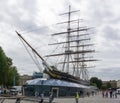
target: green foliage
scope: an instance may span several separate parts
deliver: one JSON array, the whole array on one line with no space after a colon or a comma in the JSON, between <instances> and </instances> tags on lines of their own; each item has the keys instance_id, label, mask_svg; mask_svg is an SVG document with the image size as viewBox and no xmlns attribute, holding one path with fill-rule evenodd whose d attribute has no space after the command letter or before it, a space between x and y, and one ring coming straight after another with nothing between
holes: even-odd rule
<instances>
[{"instance_id":1,"label":"green foliage","mask_svg":"<svg viewBox=\"0 0 120 103\"><path fill-rule=\"evenodd\" d=\"M7 79L8 73L7 74L8 68L8 60L4 52L0 46L0 84L6 85L5 84L7 83Z\"/></svg>"},{"instance_id":2,"label":"green foliage","mask_svg":"<svg viewBox=\"0 0 120 103\"><path fill-rule=\"evenodd\" d=\"M11 86L15 85L19 85L19 79L20 77L18 71L17 73L17 68L15 66L11 66L13 67L10 67L9 71L7 72L9 72L9 76L8 80L9 80L7 83L7 85Z\"/></svg>"},{"instance_id":3,"label":"green foliage","mask_svg":"<svg viewBox=\"0 0 120 103\"><path fill-rule=\"evenodd\" d=\"M95 86L96 85L100 90L102 86L102 80L101 80L96 77L92 77L90 80L90 83L91 85ZM93 84L94 84L95 85L93 85Z\"/></svg>"},{"instance_id":4,"label":"green foliage","mask_svg":"<svg viewBox=\"0 0 120 103\"><path fill-rule=\"evenodd\" d=\"M97 84L95 83L91 83L92 86L96 86L97 88Z\"/></svg>"},{"instance_id":5,"label":"green foliage","mask_svg":"<svg viewBox=\"0 0 120 103\"><path fill-rule=\"evenodd\" d=\"M1 47L0 48L0 85L4 86L2 87L12 86L13 84L14 78L14 74L16 77L16 81L15 81L17 85L19 82L19 75L17 71L17 68L11 64L14 64L12 63L12 59L7 57Z\"/></svg>"},{"instance_id":6,"label":"green foliage","mask_svg":"<svg viewBox=\"0 0 120 103\"><path fill-rule=\"evenodd\" d=\"M110 82L108 82L106 83L107 89L108 89L112 87Z\"/></svg>"},{"instance_id":7,"label":"green foliage","mask_svg":"<svg viewBox=\"0 0 120 103\"><path fill-rule=\"evenodd\" d=\"M107 89L107 85L104 85L104 83L101 87L102 90L106 90Z\"/></svg>"},{"instance_id":8,"label":"green foliage","mask_svg":"<svg viewBox=\"0 0 120 103\"><path fill-rule=\"evenodd\" d=\"M112 87L110 83L111 82L105 82L104 84L103 82L102 88L103 90L108 89Z\"/></svg>"}]
</instances>

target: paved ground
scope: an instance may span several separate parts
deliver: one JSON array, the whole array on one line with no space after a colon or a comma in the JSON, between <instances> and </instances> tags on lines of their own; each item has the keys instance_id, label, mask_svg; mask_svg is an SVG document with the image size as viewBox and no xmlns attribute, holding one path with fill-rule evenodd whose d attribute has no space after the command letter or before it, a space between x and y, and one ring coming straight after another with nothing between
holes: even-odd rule
<instances>
[{"instance_id":1,"label":"paved ground","mask_svg":"<svg viewBox=\"0 0 120 103\"><path fill-rule=\"evenodd\" d=\"M79 99L79 103L120 103L120 96L119 94L118 98L111 98L113 99L109 98L102 98L102 96L100 95L96 95L98 96L94 96L82 98ZM63 99L55 99L54 101L57 103L75 103L75 99L73 98L65 98Z\"/></svg>"},{"instance_id":2,"label":"paved ground","mask_svg":"<svg viewBox=\"0 0 120 103\"><path fill-rule=\"evenodd\" d=\"M118 95L118 98L102 98L102 96L101 95L98 95L94 96L82 98L79 98L79 103L120 103L120 95ZM75 103L75 98L55 98L53 102L54 103ZM30 98L25 99L27 100L22 100L21 103L38 103L38 100ZM9 99L10 100L6 99L3 103L15 103L15 100ZM48 98L46 98L46 101L48 101ZM44 102L47 103L49 102ZM30 101L31 100L33 101Z\"/></svg>"},{"instance_id":3,"label":"paved ground","mask_svg":"<svg viewBox=\"0 0 120 103\"><path fill-rule=\"evenodd\" d=\"M112 98L103 98L99 95L96 96L90 97L81 98L79 99L79 103L120 103L120 97L116 98L118 99L114 98L110 99ZM68 99L65 98L63 99L55 99L54 101L57 103L75 103L75 99L73 98L68 98L70 99L66 98Z\"/></svg>"}]
</instances>

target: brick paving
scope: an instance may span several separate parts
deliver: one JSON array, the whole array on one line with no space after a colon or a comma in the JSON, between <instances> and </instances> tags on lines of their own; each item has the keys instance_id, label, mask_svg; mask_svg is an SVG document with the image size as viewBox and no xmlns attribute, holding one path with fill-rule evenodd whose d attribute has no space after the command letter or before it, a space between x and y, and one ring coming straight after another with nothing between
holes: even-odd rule
<instances>
[{"instance_id":1,"label":"brick paving","mask_svg":"<svg viewBox=\"0 0 120 103\"><path fill-rule=\"evenodd\" d=\"M102 96L101 95L98 95L94 96L87 97L81 98L79 98L79 103L120 103L120 95L118 95L118 98L102 98ZM54 103L75 103L75 98L71 97L72 98L55 98L53 102ZM38 103L38 99L27 98L26 100L23 100L19 103ZM15 103L15 100L11 99L8 100L7 98L3 103ZM48 99L47 97L45 101L48 101ZM49 102L45 102L43 103L47 103Z\"/></svg>"},{"instance_id":2,"label":"brick paving","mask_svg":"<svg viewBox=\"0 0 120 103\"><path fill-rule=\"evenodd\" d=\"M120 95L118 95L118 98L102 98L102 96L101 95L98 95L94 96L82 98L79 98L79 103L120 103ZM76 103L75 100L75 98L65 98L61 99L57 99L53 100L56 102L54 103Z\"/></svg>"}]
</instances>

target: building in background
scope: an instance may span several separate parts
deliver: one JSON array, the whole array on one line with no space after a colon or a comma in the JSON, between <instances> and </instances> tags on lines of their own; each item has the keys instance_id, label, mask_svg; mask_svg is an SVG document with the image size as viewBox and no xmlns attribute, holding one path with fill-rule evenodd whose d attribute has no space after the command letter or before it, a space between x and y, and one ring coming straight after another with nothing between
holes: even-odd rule
<instances>
[{"instance_id":1,"label":"building in background","mask_svg":"<svg viewBox=\"0 0 120 103\"><path fill-rule=\"evenodd\" d=\"M120 88L120 80L118 80L117 83L117 88Z\"/></svg>"},{"instance_id":2,"label":"building in background","mask_svg":"<svg viewBox=\"0 0 120 103\"><path fill-rule=\"evenodd\" d=\"M33 79L38 78L43 78L43 73L39 72L34 72L32 77Z\"/></svg>"},{"instance_id":3,"label":"building in background","mask_svg":"<svg viewBox=\"0 0 120 103\"><path fill-rule=\"evenodd\" d=\"M21 86L24 85L27 80L29 80L39 78L43 78L43 73L38 72L34 72L33 75L27 75L27 74L20 76L20 81L19 85Z\"/></svg>"},{"instance_id":4,"label":"building in background","mask_svg":"<svg viewBox=\"0 0 120 103\"><path fill-rule=\"evenodd\" d=\"M117 88L117 81L115 80L110 80L111 87L113 88Z\"/></svg>"},{"instance_id":5,"label":"building in background","mask_svg":"<svg viewBox=\"0 0 120 103\"><path fill-rule=\"evenodd\" d=\"M32 76L30 75L25 75L27 74L20 76L20 81L19 85L21 86L24 85L27 80L31 80L32 78Z\"/></svg>"},{"instance_id":6,"label":"building in background","mask_svg":"<svg viewBox=\"0 0 120 103\"><path fill-rule=\"evenodd\" d=\"M106 85L107 88L117 88L117 81L115 80L112 80L108 81L103 81L103 85Z\"/></svg>"}]
</instances>

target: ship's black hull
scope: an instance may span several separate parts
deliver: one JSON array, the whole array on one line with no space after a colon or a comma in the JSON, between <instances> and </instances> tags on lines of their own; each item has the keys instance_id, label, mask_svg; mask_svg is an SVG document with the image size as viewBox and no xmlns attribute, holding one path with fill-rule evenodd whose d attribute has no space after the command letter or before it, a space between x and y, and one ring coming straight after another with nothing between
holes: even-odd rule
<instances>
[{"instance_id":1,"label":"ship's black hull","mask_svg":"<svg viewBox=\"0 0 120 103\"><path fill-rule=\"evenodd\" d=\"M62 80L76 83L85 85L89 85L89 82L87 81L82 80L77 77L74 76L67 73L62 72L54 69L52 70L48 69L50 70L45 70L45 73L49 75L51 78L58 79Z\"/></svg>"}]
</instances>

